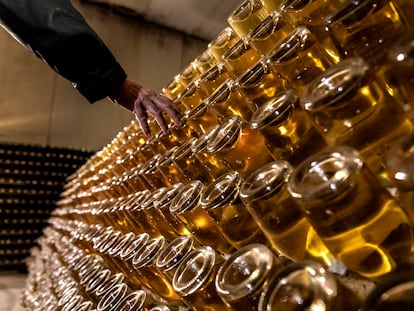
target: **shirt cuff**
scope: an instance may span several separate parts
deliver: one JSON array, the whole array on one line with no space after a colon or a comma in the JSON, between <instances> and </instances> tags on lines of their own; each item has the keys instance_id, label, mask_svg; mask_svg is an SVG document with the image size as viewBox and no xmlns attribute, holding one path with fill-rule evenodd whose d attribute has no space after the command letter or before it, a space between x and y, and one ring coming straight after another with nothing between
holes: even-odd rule
<instances>
[{"instance_id":1,"label":"shirt cuff","mask_svg":"<svg viewBox=\"0 0 414 311\"><path fill-rule=\"evenodd\" d=\"M106 97L116 92L123 83L127 77L126 73L121 66L113 67L93 82L85 86L74 85L77 90L91 103L93 103Z\"/></svg>"}]
</instances>

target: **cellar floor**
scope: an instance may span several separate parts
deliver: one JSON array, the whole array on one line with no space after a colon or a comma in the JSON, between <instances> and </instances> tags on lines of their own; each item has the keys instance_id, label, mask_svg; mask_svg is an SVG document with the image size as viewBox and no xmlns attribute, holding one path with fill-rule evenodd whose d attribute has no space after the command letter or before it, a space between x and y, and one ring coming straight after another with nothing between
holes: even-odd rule
<instances>
[{"instance_id":1,"label":"cellar floor","mask_svg":"<svg viewBox=\"0 0 414 311\"><path fill-rule=\"evenodd\" d=\"M0 311L21 311L25 310L20 306L19 300L21 296L22 291L25 285L27 274L16 272L18 271L0 271Z\"/></svg>"}]
</instances>

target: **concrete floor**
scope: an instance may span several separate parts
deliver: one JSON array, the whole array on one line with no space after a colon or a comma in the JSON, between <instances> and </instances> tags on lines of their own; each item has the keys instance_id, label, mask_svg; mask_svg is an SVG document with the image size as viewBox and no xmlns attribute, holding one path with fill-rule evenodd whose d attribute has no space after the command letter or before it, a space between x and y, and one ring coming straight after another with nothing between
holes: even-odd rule
<instances>
[{"instance_id":1,"label":"concrete floor","mask_svg":"<svg viewBox=\"0 0 414 311\"><path fill-rule=\"evenodd\" d=\"M19 301L20 297L22 291L25 286L26 276L28 275L14 271L0 271L0 311L23 311L24 309L20 306Z\"/></svg>"}]
</instances>

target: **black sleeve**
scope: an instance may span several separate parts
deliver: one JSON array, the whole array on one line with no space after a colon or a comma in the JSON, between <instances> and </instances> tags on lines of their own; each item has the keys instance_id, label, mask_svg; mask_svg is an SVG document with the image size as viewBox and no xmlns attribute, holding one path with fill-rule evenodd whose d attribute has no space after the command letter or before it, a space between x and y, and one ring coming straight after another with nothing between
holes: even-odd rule
<instances>
[{"instance_id":1,"label":"black sleeve","mask_svg":"<svg viewBox=\"0 0 414 311\"><path fill-rule=\"evenodd\" d=\"M91 103L101 99L115 92L126 78L126 74L104 43L85 21L78 11L74 8L69 0L0 0L0 22L11 34L44 61L60 75L71 81L77 90Z\"/></svg>"}]
</instances>

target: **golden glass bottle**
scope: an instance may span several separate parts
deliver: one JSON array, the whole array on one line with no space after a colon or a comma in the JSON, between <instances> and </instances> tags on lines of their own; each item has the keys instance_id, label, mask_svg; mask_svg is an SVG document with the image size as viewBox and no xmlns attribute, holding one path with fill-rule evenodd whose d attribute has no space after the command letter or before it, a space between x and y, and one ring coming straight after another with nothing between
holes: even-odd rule
<instances>
[{"instance_id":1,"label":"golden glass bottle","mask_svg":"<svg viewBox=\"0 0 414 311\"><path fill-rule=\"evenodd\" d=\"M135 272L130 275L131 278L135 279L142 284L164 299L169 303L173 305L181 305L182 303L180 297L173 288L171 283L158 269L155 264L157 256L161 253L166 244L166 240L162 237L156 237L148 240L144 247L133 257L131 262Z\"/></svg>"},{"instance_id":2,"label":"golden glass bottle","mask_svg":"<svg viewBox=\"0 0 414 311\"><path fill-rule=\"evenodd\" d=\"M190 236L179 236L167 244L157 257L155 263L158 270L172 283L173 278L176 270L180 263L184 260L185 256L195 249L197 244L195 240Z\"/></svg>"},{"instance_id":3,"label":"golden glass bottle","mask_svg":"<svg viewBox=\"0 0 414 311\"><path fill-rule=\"evenodd\" d=\"M125 208L126 214L126 219L128 219L129 229L133 232L137 234L146 233L150 234L152 236L157 236L161 235L157 228L153 226L153 225L143 210L143 203L150 197L151 191L147 190L149 191L144 191L137 201Z\"/></svg>"},{"instance_id":4,"label":"golden glass bottle","mask_svg":"<svg viewBox=\"0 0 414 311\"><path fill-rule=\"evenodd\" d=\"M414 164L414 132L411 131L393 143L387 155L386 164L386 169L387 175L390 180L390 184L394 187L394 195L408 214L412 225L414 229L414 177L412 168Z\"/></svg>"},{"instance_id":5,"label":"golden glass bottle","mask_svg":"<svg viewBox=\"0 0 414 311\"><path fill-rule=\"evenodd\" d=\"M147 190L138 192L124 205L123 210L115 213L114 218L125 228L124 230L128 229L137 234L145 233L148 228L143 222L138 221L141 213L141 205L151 192L150 190Z\"/></svg>"},{"instance_id":6,"label":"golden glass bottle","mask_svg":"<svg viewBox=\"0 0 414 311\"><path fill-rule=\"evenodd\" d=\"M82 296L78 295L74 295L76 296L71 297L70 301L69 301L63 306L62 311L69 311L74 309L84 301Z\"/></svg>"},{"instance_id":7,"label":"golden glass bottle","mask_svg":"<svg viewBox=\"0 0 414 311\"><path fill-rule=\"evenodd\" d=\"M118 300L118 302L115 306L114 311L130 311L139 309L145 307L147 295L145 291L143 290L138 290L132 291L130 288L125 294L122 300Z\"/></svg>"},{"instance_id":8,"label":"golden glass bottle","mask_svg":"<svg viewBox=\"0 0 414 311\"><path fill-rule=\"evenodd\" d=\"M248 69L242 74L239 77L235 82L242 94L257 107L260 107L268 101L273 99L276 94L285 90L289 87L288 82L278 74L270 69L266 63L266 59L262 57L258 62Z\"/></svg>"},{"instance_id":9,"label":"golden glass bottle","mask_svg":"<svg viewBox=\"0 0 414 311\"><path fill-rule=\"evenodd\" d=\"M349 145L360 151L366 163L374 173L379 175L383 174L386 151L392 141L411 130L413 126L400 103L395 100L384 88L366 62L360 58L351 58L342 61L314 79L306 88L301 98L301 105L312 117L315 126L327 141L328 146L339 145Z\"/></svg>"},{"instance_id":10,"label":"golden glass bottle","mask_svg":"<svg viewBox=\"0 0 414 311\"><path fill-rule=\"evenodd\" d=\"M251 31L264 19L266 18L269 13L266 8L260 0L245 0L233 11L227 19L228 23L237 34L240 38L244 38L248 36Z\"/></svg>"},{"instance_id":11,"label":"golden glass bottle","mask_svg":"<svg viewBox=\"0 0 414 311\"><path fill-rule=\"evenodd\" d=\"M124 215L122 215L122 209L118 204L117 200L106 200L101 203L98 211L93 213L96 218L99 219L99 223L101 223L106 226L110 226L115 229L124 232L129 231L125 227L130 224L129 219L126 219Z\"/></svg>"},{"instance_id":12,"label":"golden glass bottle","mask_svg":"<svg viewBox=\"0 0 414 311\"><path fill-rule=\"evenodd\" d=\"M311 81L318 75L334 64L334 63L319 41L315 37L305 26L297 26L286 38L282 38L276 45L274 49L267 54L265 61L269 68L277 74L281 76L289 82L291 87L298 91L300 91Z\"/></svg>"},{"instance_id":13,"label":"golden glass bottle","mask_svg":"<svg viewBox=\"0 0 414 311\"><path fill-rule=\"evenodd\" d=\"M394 92L398 96L400 91L403 104L408 112L410 119L414 120L414 89L411 87L414 82L414 75L413 71L414 65L414 31L412 30L405 34L391 46L390 50L388 53L386 62L384 64L390 77L384 77Z\"/></svg>"},{"instance_id":14,"label":"golden glass bottle","mask_svg":"<svg viewBox=\"0 0 414 311\"><path fill-rule=\"evenodd\" d=\"M177 99L179 103L178 105L182 105L184 107L186 113L187 112L196 107L208 96L196 81L198 81L199 80L195 80L187 86L185 90L181 93Z\"/></svg>"},{"instance_id":15,"label":"golden glass bottle","mask_svg":"<svg viewBox=\"0 0 414 311\"><path fill-rule=\"evenodd\" d=\"M67 291L65 291L59 299L57 305L62 308L64 306L74 297L76 296L78 290L76 287L72 287Z\"/></svg>"},{"instance_id":16,"label":"golden glass bottle","mask_svg":"<svg viewBox=\"0 0 414 311\"><path fill-rule=\"evenodd\" d=\"M164 214L156 207L154 202L160 198L163 197L168 188L166 187L162 187L152 192L148 198L142 203L142 211L146 215L149 222L152 226L157 228L160 233L166 240L166 241L170 241L176 238L177 234L175 230L171 225L169 221L165 218Z\"/></svg>"},{"instance_id":17,"label":"golden glass bottle","mask_svg":"<svg viewBox=\"0 0 414 311\"><path fill-rule=\"evenodd\" d=\"M171 122L168 126L168 133L161 133L157 135L157 139L161 145L163 145L165 151L160 153L164 153L175 146L179 146L184 143L189 139L193 137L197 137L200 135L190 127L187 121L187 114L181 118L181 124L179 125Z\"/></svg>"},{"instance_id":18,"label":"golden glass bottle","mask_svg":"<svg viewBox=\"0 0 414 311\"><path fill-rule=\"evenodd\" d=\"M93 310L93 307L94 305L92 301L83 301L83 302L79 304L79 305L72 309L70 310L77 311L88 311ZM47 301L46 300L45 305L51 307L50 303ZM52 309L53 311L53 306Z\"/></svg>"},{"instance_id":19,"label":"golden glass bottle","mask_svg":"<svg viewBox=\"0 0 414 311\"><path fill-rule=\"evenodd\" d=\"M266 146L265 138L258 132L250 128L249 124L241 119L239 116L233 116L224 121L219 127L214 135L209 140L206 148L207 152L214 154L216 156L231 170L238 171L243 178L248 175L265 164L274 160L273 156Z\"/></svg>"},{"instance_id":20,"label":"golden glass bottle","mask_svg":"<svg viewBox=\"0 0 414 311\"><path fill-rule=\"evenodd\" d=\"M223 54L229 49L237 42L241 39L240 38L234 31L231 27L225 27L222 31L217 34L208 44L208 48L213 56L218 61L216 62L221 63Z\"/></svg>"},{"instance_id":21,"label":"golden glass bottle","mask_svg":"<svg viewBox=\"0 0 414 311\"><path fill-rule=\"evenodd\" d=\"M101 254L105 254L108 250L110 248L115 244L122 234L122 232L116 230L112 228L109 230L103 235L99 238L94 239L94 244L93 246L95 250L96 251Z\"/></svg>"},{"instance_id":22,"label":"golden glass bottle","mask_svg":"<svg viewBox=\"0 0 414 311\"><path fill-rule=\"evenodd\" d=\"M223 66L222 62L220 62L201 75L199 79L196 82L200 88L204 91L205 94L212 94L226 79L230 78L230 77L225 67Z\"/></svg>"},{"instance_id":23,"label":"golden glass bottle","mask_svg":"<svg viewBox=\"0 0 414 311\"><path fill-rule=\"evenodd\" d=\"M197 142L197 137L189 140L179 147L180 148L175 149L172 155L172 160L178 168L181 173L181 179L183 183L190 182L194 180L199 180L205 183L212 182L214 178L209 173L195 155L192 150L193 145Z\"/></svg>"},{"instance_id":24,"label":"golden glass bottle","mask_svg":"<svg viewBox=\"0 0 414 311\"><path fill-rule=\"evenodd\" d=\"M288 183L288 190L301 206L307 218L332 254L349 269L369 278L374 278L388 274L407 262L412 248L412 230L407 214L381 185L376 177L364 164L362 158L356 150L347 146L338 146L320 152L310 157L295 169Z\"/></svg>"},{"instance_id":25,"label":"golden glass bottle","mask_svg":"<svg viewBox=\"0 0 414 311\"><path fill-rule=\"evenodd\" d=\"M164 304L159 304L155 306L150 309L149 311L174 311L174 310L170 308L171 307Z\"/></svg>"},{"instance_id":26,"label":"golden glass bottle","mask_svg":"<svg viewBox=\"0 0 414 311\"><path fill-rule=\"evenodd\" d=\"M212 94L208 98L208 105L207 109L211 111L216 117L219 123L223 122L226 119L234 115L238 115L245 120L249 120L256 108L255 104L250 101L244 97L240 87L234 80L228 79Z\"/></svg>"},{"instance_id":27,"label":"golden glass bottle","mask_svg":"<svg viewBox=\"0 0 414 311\"><path fill-rule=\"evenodd\" d=\"M182 188L184 185L181 183L177 183L167 188L163 195L154 201L154 207L160 211L163 215L165 219L170 225L174 229L178 236L185 235L191 235L183 223L176 218L176 217L172 215L170 211L170 207L171 203L176 196L180 193Z\"/></svg>"},{"instance_id":28,"label":"golden glass bottle","mask_svg":"<svg viewBox=\"0 0 414 311\"><path fill-rule=\"evenodd\" d=\"M139 253L146 244L151 237L148 233L143 233L138 235L134 240L124 246L118 254L117 256L119 259L118 264L119 270L125 275L129 275L135 271L132 264L132 260L137 253ZM125 281L134 289L140 289L142 285L138 282L133 281L128 276Z\"/></svg>"},{"instance_id":29,"label":"golden glass bottle","mask_svg":"<svg viewBox=\"0 0 414 311\"><path fill-rule=\"evenodd\" d=\"M104 257L104 258L109 267L112 271L124 271L118 267L123 264L120 258L120 255L122 251L132 245L137 238L138 237L135 233L130 232L126 234L124 234L108 249L106 254L100 255Z\"/></svg>"},{"instance_id":30,"label":"golden glass bottle","mask_svg":"<svg viewBox=\"0 0 414 311\"><path fill-rule=\"evenodd\" d=\"M394 0L394 2L403 18L410 29L414 29L414 4L412 1L408 0Z\"/></svg>"},{"instance_id":31,"label":"golden glass bottle","mask_svg":"<svg viewBox=\"0 0 414 311\"><path fill-rule=\"evenodd\" d=\"M269 163L260 168L253 173L246 177L241 186L240 195L250 213L266 236L273 250L293 260L298 261L306 259L313 259L318 260L329 266L332 262L333 258L329 251L320 239L315 233L300 207L293 199L287 190L287 184L292 173L292 166L286 161L280 160Z\"/></svg>"},{"instance_id":32,"label":"golden glass bottle","mask_svg":"<svg viewBox=\"0 0 414 311\"><path fill-rule=\"evenodd\" d=\"M190 85L194 81L199 78L199 77L201 73L199 70L195 61L191 61L179 74L180 78L180 80L185 86L186 87Z\"/></svg>"},{"instance_id":33,"label":"golden glass bottle","mask_svg":"<svg viewBox=\"0 0 414 311\"><path fill-rule=\"evenodd\" d=\"M202 245L207 245L212 247L217 251L224 254L228 254L234 249L230 243L225 239L217 225L205 210L203 210L200 204L200 199L204 186L201 181L195 180L183 186L179 194L172 200L169 211L183 223L194 238Z\"/></svg>"},{"instance_id":34,"label":"golden glass bottle","mask_svg":"<svg viewBox=\"0 0 414 311\"><path fill-rule=\"evenodd\" d=\"M264 5L268 10L269 12L278 11L279 11L282 5L285 0L261 0Z\"/></svg>"},{"instance_id":35,"label":"golden glass bottle","mask_svg":"<svg viewBox=\"0 0 414 311\"><path fill-rule=\"evenodd\" d=\"M154 157L155 155L164 153L164 152L168 151L168 148L176 143L177 137L172 137L169 140L170 129L177 124L170 122L167 127L167 133L160 131L151 136L147 141L147 143L141 148L140 152L145 154L145 158L141 163L145 164L148 160ZM168 138L166 142L162 139Z\"/></svg>"},{"instance_id":36,"label":"golden glass bottle","mask_svg":"<svg viewBox=\"0 0 414 311\"><path fill-rule=\"evenodd\" d=\"M224 53L222 57L222 62L224 67L225 67L231 78L236 79L246 70L259 60L261 56L261 54L251 46L249 42L241 39Z\"/></svg>"},{"instance_id":37,"label":"golden glass bottle","mask_svg":"<svg viewBox=\"0 0 414 311\"><path fill-rule=\"evenodd\" d=\"M201 206L217 224L224 237L237 249L254 242L267 244L267 240L255 221L251 216L246 207L239 197L240 187L242 180L238 172L231 171L219 177L211 183L207 184L201 196Z\"/></svg>"},{"instance_id":38,"label":"golden glass bottle","mask_svg":"<svg viewBox=\"0 0 414 311\"><path fill-rule=\"evenodd\" d=\"M154 176L159 176L158 178L165 181L165 187L169 187L176 183L185 182L185 176L183 176L180 169L173 160L173 156L175 152L179 147L175 146L160 156L155 164L155 168L156 172L154 172Z\"/></svg>"},{"instance_id":39,"label":"golden glass bottle","mask_svg":"<svg viewBox=\"0 0 414 311\"><path fill-rule=\"evenodd\" d=\"M90 278L88 283L84 283L83 286L84 291L88 294L90 299L97 301L101 300L107 293L111 291L114 287L123 283L125 279L122 273L113 273L109 270L105 270L100 273L92 278Z\"/></svg>"},{"instance_id":40,"label":"golden glass bottle","mask_svg":"<svg viewBox=\"0 0 414 311\"><path fill-rule=\"evenodd\" d=\"M400 37L407 29L406 25L395 5L393 0L382 1L376 0L364 0L362 1L347 1L334 10L332 13L325 17L324 23L331 37L340 51L348 57L362 57L372 66L378 65L383 62L390 47L394 43L395 39Z\"/></svg>"},{"instance_id":41,"label":"golden glass bottle","mask_svg":"<svg viewBox=\"0 0 414 311\"><path fill-rule=\"evenodd\" d=\"M257 109L250 120L250 124L252 128L260 132L266 139L266 144L273 155L275 159L281 159L286 160L295 167L309 156L326 147L326 143L324 139L314 126L312 120L306 112L299 107L299 98L294 90L289 89L278 93L270 100L265 103Z\"/></svg>"},{"instance_id":42,"label":"golden glass bottle","mask_svg":"<svg viewBox=\"0 0 414 311\"><path fill-rule=\"evenodd\" d=\"M217 65L217 61L214 57L209 49L207 47L207 49L198 55L193 62L195 66L200 73L199 79L205 72L206 72L216 65Z\"/></svg>"},{"instance_id":43,"label":"golden glass bottle","mask_svg":"<svg viewBox=\"0 0 414 311\"><path fill-rule=\"evenodd\" d=\"M102 297L98 302L96 311L102 311L111 309L113 310L124 297L129 287L125 284L116 284L109 290L107 294Z\"/></svg>"},{"instance_id":44,"label":"golden glass bottle","mask_svg":"<svg viewBox=\"0 0 414 311\"><path fill-rule=\"evenodd\" d=\"M285 0L281 6L280 10L280 14L284 16L292 25L302 25L308 28L315 37L322 45L322 46L335 63L339 62L344 56L342 52L336 46L325 27L324 20L326 16L332 13L343 3L348 0Z\"/></svg>"},{"instance_id":45,"label":"golden glass bottle","mask_svg":"<svg viewBox=\"0 0 414 311\"><path fill-rule=\"evenodd\" d=\"M412 266L404 271L392 274L385 280L380 281L364 300L361 309L363 311L390 311L394 310L405 311L413 310L414 306L414 274Z\"/></svg>"},{"instance_id":46,"label":"golden glass bottle","mask_svg":"<svg viewBox=\"0 0 414 311\"><path fill-rule=\"evenodd\" d=\"M221 300L216 291L215 286L215 280L219 267L224 261L222 257L216 253L214 249L208 246L207 246L197 248L189 253L178 267L174 275L173 282L173 287L182 298L186 304L196 311L215 310L226 311L234 309L229 307Z\"/></svg>"},{"instance_id":47,"label":"golden glass bottle","mask_svg":"<svg viewBox=\"0 0 414 311\"><path fill-rule=\"evenodd\" d=\"M288 36L294 28L290 23L283 15L276 11L273 11L261 22L253 29L248 39L250 45L254 48L263 56L268 54L275 46L279 41Z\"/></svg>"},{"instance_id":48,"label":"golden glass bottle","mask_svg":"<svg viewBox=\"0 0 414 311\"><path fill-rule=\"evenodd\" d=\"M199 106L191 110L186 116L187 123L192 132L197 134L192 136L200 137L201 136L208 131L213 127L219 123L219 119L217 115L213 110L214 109L209 109L210 105L209 104L209 97L203 101Z\"/></svg>"},{"instance_id":49,"label":"golden glass bottle","mask_svg":"<svg viewBox=\"0 0 414 311\"><path fill-rule=\"evenodd\" d=\"M204 134L198 138L196 142L192 146L192 151L196 158L201 162L203 166L209 173L214 178L215 178L223 174L229 170L224 161L223 161L213 153L207 151L207 148L210 138L213 137L220 126L218 124L212 127Z\"/></svg>"},{"instance_id":50,"label":"golden glass bottle","mask_svg":"<svg viewBox=\"0 0 414 311\"><path fill-rule=\"evenodd\" d=\"M154 191L160 187L167 187L171 186L170 181L159 171L158 167L160 160L163 160L169 156L170 150L169 150L164 153L156 155L148 161L141 169L140 174L146 181L150 186L149 190Z\"/></svg>"},{"instance_id":51,"label":"golden glass bottle","mask_svg":"<svg viewBox=\"0 0 414 311\"><path fill-rule=\"evenodd\" d=\"M355 311L360 310L360 303L353 293L339 282L334 275L328 271L320 263L311 261L303 261L296 263L291 263L277 273L269 283L260 298L258 306L258 311L273 310L299 310L348 311Z\"/></svg>"},{"instance_id":52,"label":"golden glass bottle","mask_svg":"<svg viewBox=\"0 0 414 311\"><path fill-rule=\"evenodd\" d=\"M168 149L162 144L161 144L158 138L161 133L163 132L159 131L155 133L151 131L152 135L143 146L140 147L139 152L144 155L143 160L138 163L145 163L150 159L154 157L155 155L160 154L166 151Z\"/></svg>"},{"instance_id":53,"label":"golden glass bottle","mask_svg":"<svg viewBox=\"0 0 414 311\"><path fill-rule=\"evenodd\" d=\"M262 292L266 287L268 283L275 273L281 269L284 265L283 261L278 257L268 248L262 244L254 243L245 246L230 255L221 266L216 276L215 283L217 293L226 304L239 311L248 310L257 310L259 298Z\"/></svg>"},{"instance_id":54,"label":"golden glass bottle","mask_svg":"<svg viewBox=\"0 0 414 311\"><path fill-rule=\"evenodd\" d=\"M186 86L180 80L180 75L178 74L174 76L172 80L165 85L162 89L162 94L171 100L175 100L184 90Z\"/></svg>"},{"instance_id":55,"label":"golden glass bottle","mask_svg":"<svg viewBox=\"0 0 414 311\"><path fill-rule=\"evenodd\" d=\"M124 191L129 194L128 195L136 193L140 191L142 191L147 190L148 184L143 178L140 174L140 170L142 169L142 165L138 165L138 166L131 170L126 174L122 177L120 178L119 183L124 189Z\"/></svg>"}]
</instances>

